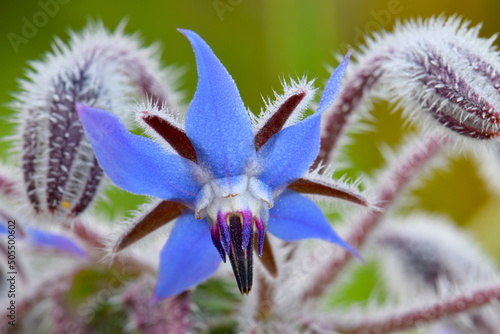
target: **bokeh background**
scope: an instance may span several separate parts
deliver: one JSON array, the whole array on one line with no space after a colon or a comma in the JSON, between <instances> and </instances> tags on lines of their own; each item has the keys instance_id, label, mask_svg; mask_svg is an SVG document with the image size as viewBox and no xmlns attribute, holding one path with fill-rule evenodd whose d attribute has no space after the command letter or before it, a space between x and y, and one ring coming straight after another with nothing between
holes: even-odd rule
<instances>
[{"instance_id":1,"label":"bokeh background","mask_svg":"<svg viewBox=\"0 0 500 334\"><path fill-rule=\"evenodd\" d=\"M179 27L191 29L199 33L209 44L236 81L244 101L254 113L258 113L263 105L262 97L273 96L273 90L281 91L280 79L307 75L311 78L317 78L316 85L321 87L329 76L328 66L336 66L335 53L345 52L347 45L356 46L363 41L363 35L379 29L392 30L395 20L444 14L464 16L474 24L484 23L480 34L486 38L500 31L500 2L496 0L471 1L467 0L353 0L349 1L335 0L214 0L144 1L124 0L117 2L98 0L59 0L57 10L36 33L17 46L13 46L9 37L12 33L22 37L22 30L26 20L33 22L34 15L41 11L46 1L0 1L0 117L0 133L2 137L12 134L13 127L8 123L15 117L5 104L11 100L10 93L17 90L16 78L22 77L29 60L37 59L49 49L55 35L67 40L67 29L80 30L91 19L101 19L107 27L114 29L123 18L128 18L127 33L140 32L146 44L157 41L164 46L163 59L165 64L182 66L187 70L180 83L189 100L197 86L194 56L187 40L175 29ZM402 210L420 209L449 216L458 224L472 233L490 256L500 262L500 196L490 189L477 170L475 160L470 156L454 157L448 168L436 172L414 191L415 201L404 206ZM371 175L384 164L380 149L385 145L396 147L404 135L413 130L408 126L404 126L398 110L391 114L392 107L384 102L376 102L374 112L374 131L357 135L347 151L351 167L346 172L353 176L364 174ZM142 199L119 191L111 191L112 202L101 204L100 210L112 216L118 216L135 207ZM11 159L7 153L8 143L0 143L0 155L4 161Z\"/></svg>"}]
</instances>

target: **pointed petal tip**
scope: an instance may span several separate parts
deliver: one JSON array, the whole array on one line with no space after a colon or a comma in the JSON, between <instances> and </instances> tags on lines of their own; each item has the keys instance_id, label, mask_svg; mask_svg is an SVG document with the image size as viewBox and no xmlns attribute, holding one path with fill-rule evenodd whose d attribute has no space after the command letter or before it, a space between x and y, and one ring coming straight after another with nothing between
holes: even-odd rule
<instances>
[{"instance_id":1,"label":"pointed petal tip","mask_svg":"<svg viewBox=\"0 0 500 334\"><path fill-rule=\"evenodd\" d=\"M148 304L151 307L155 305L160 299L161 299L163 298L159 298L156 294L156 291L155 293L151 298Z\"/></svg>"},{"instance_id":2,"label":"pointed petal tip","mask_svg":"<svg viewBox=\"0 0 500 334\"><path fill-rule=\"evenodd\" d=\"M78 102L75 102L75 107L78 115L80 119L85 115L89 113L90 112L95 111L104 112L103 110L89 106L86 105Z\"/></svg>"},{"instance_id":3,"label":"pointed petal tip","mask_svg":"<svg viewBox=\"0 0 500 334\"><path fill-rule=\"evenodd\" d=\"M355 247L351 246L349 243L345 242L344 243L340 245L345 248L349 253L357 258L363 265L365 264L365 260L363 258L360 254Z\"/></svg>"},{"instance_id":4,"label":"pointed petal tip","mask_svg":"<svg viewBox=\"0 0 500 334\"><path fill-rule=\"evenodd\" d=\"M349 49L346 55L342 61L331 76L326 85L316 112L321 113L324 111L333 103L337 96L340 89L341 82L343 78L348 65L350 60L351 53Z\"/></svg>"},{"instance_id":5,"label":"pointed petal tip","mask_svg":"<svg viewBox=\"0 0 500 334\"><path fill-rule=\"evenodd\" d=\"M90 107L87 106L78 102L75 102L75 107L79 118L83 125L82 117L83 118L85 114L86 115L90 108Z\"/></svg>"},{"instance_id":6,"label":"pointed petal tip","mask_svg":"<svg viewBox=\"0 0 500 334\"><path fill-rule=\"evenodd\" d=\"M75 102L75 106L78 113L80 113L83 109L85 106L82 104L78 102Z\"/></svg>"},{"instance_id":7,"label":"pointed petal tip","mask_svg":"<svg viewBox=\"0 0 500 334\"><path fill-rule=\"evenodd\" d=\"M198 39L202 40L202 38L195 32L189 29L177 28L177 32L178 31L182 34L192 43L193 43L194 39Z\"/></svg>"},{"instance_id":8,"label":"pointed petal tip","mask_svg":"<svg viewBox=\"0 0 500 334\"><path fill-rule=\"evenodd\" d=\"M350 45L349 44L348 48L345 58L346 59L350 60L351 55L352 51L352 46Z\"/></svg>"},{"instance_id":9,"label":"pointed petal tip","mask_svg":"<svg viewBox=\"0 0 500 334\"><path fill-rule=\"evenodd\" d=\"M189 33L193 31L187 29L181 28L177 28L176 30L186 36Z\"/></svg>"},{"instance_id":10,"label":"pointed petal tip","mask_svg":"<svg viewBox=\"0 0 500 334\"><path fill-rule=\"evenodd\" d=\"M90 260L90 258L88 254L84 252L85 253L78 254L74 254L81 258L84 262L89 262Z\"/></svg>"},{"instance_id":11,"label":"pointed petal tip","mask_svg":"<svg viewBox=\"0 0 500 334\"><path fill-rule=\"evenodd\" d=\"M255 157L254 135L250 118L242 100L235 82L208 44L199 35L192 31L183 29L179 30L187 37L195 54L198 76L197 88L185 117L185 127L186 133L192 143L199 163L204 164L211 171L215 178L223 178L229 176L235 176L243 174L247 164Z\"/></svg>"}]
</instances>

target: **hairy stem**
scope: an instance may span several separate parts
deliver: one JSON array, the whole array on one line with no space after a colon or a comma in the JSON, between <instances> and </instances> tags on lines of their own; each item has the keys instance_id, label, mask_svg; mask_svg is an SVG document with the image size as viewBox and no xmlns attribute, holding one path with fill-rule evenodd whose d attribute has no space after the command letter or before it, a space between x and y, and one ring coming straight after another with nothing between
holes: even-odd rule
<instances>
[{"instance_id":1,"label":"hairy stem","mask_svg":"<svg viewBox=\"0 0 500 334\"><path fill-rule=\"evenodd\" d=\"M311 170L316 169L320 163L328 164L338 144L339 140L344 132L354 112L359 106L366 94L374 86L381 75L380 64L387 59L382 55L376 55L357 68L349 76L344 79L345 81L339 95L332 106L325 112L325 123L321 137L320 151L316 159L311 167Z\"/></svg>"},{"instance_id":2,"label":"hairy stem","mask_svg":"<svg viewBox=\"0 0 500 334\"><path fill-rule=\"evenodd\" d=\"M73 225L73 231L76 236L87 243L94 248L100 249L105 247L104 237L98 233L94 231L88 226L83 223L80 219L76 219Z\"/></svg>"},{"instance_id":3,"label":"hairy stem","mask_svg":"<svg viewBox=\"0 0 500 334\"><path fill-rule=\"evenodd\" d=\"M354 226L346 239L351 245L358 248L362 246L370 234L384 216L386 211L394 204L397 198L417 173L420 170L434 157L439 153L447 141L436 135L427 140L414 143L410 148L406 147L404 155L394 162L392 166L388 168L388 173L382 177L376 190L375 195L379 202L378 206L380 210L376 211L371 211L361 216L353 225ZM327 261L313 277L310 284L304 291L302 295L302 301L321 296L327 287L333 282L344 267L348 264L352 257L351 253L343 251Z\"/></svg>"},{"instance_id":4,"label":"hairy stem","mask_svg":"<svg viewBox=\"0 0 500 334\"><path fill-rule=\"evenodd\" d=\"M337 317L331 320L331 324L324 324L324 328L328 328L344 334L380 334L409 329L419 325L429 323L440 319L458 314L489 303L496 300L500 300L500 284L485 287L476 288L472 290L462 292L461 294L443 299L434 301L425 305L418 306L402 311L394 311L380 315L373 315L367 314L362 317L357 316L354 320L346 315Z\"/></svg>"},{"instance_id":5,"label":"hairy stem","mask_svg":"<svg viewBox=\"0 0 500 334\"><path fill-rule=\"evenodd\" d=\"M89 254L91 259L96 263L100 261L103 254L99 252L106 248L106 244L105 239L102 235L81 222L82 221L76 218L72 230L74 235L89 246L87 249L92 251L92 254ZM133 256L128 256L118 261L120 268L134 272L146 272L155 274L156 270L142 261L141 261ZM71 227L66 225L67 229Z\"/></svg>"}]
</instances>

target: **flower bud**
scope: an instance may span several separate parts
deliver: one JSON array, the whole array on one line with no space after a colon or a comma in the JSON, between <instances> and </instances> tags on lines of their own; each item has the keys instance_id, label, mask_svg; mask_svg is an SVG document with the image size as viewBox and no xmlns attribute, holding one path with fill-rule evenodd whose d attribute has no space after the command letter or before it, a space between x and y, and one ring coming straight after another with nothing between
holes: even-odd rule
<instances>
[{"instance_id":1,"label":"flower bud","mask_svg":"<svg viewBox=\"0 0 500 334\"><path fill-rule=\"evenodd\" d=\"M427 131L437 130L444 131L447 135L464 138L487 141L500 137L500 113L497 107L500 103L500 60L493 44L493 38L487 39L478 37L480 26L469 28L469 22L453 17L447 19L440 17L429 19L425 21L419 20L396 25L393 32L377 34L362 47L360 52L353 53L356 60L346 77L346 83L339 94L339 98L329 112L322 140L321 152L315 166L322 160L327 161L336 145L339 136L354 110L359 109L363 111L370 106L363 102L365 97L376 96L388 101L395 101L408 117L424 123L423 128ZM377 94L369 94L373 90Z\"/></svg>"},{"instance_id":2,"label":"flower bud","mask_svg":"<svg viewBox=\"0 0 500 334\"><path fill-rule=\"evenodd\" d=\"M391 98L399 101L398 106L413 118L427 120L425 129L439 127L449 129L448 134L452 133L460 137L487 140L497 138L500 134L500 115L497 107L500 102L500 85L499 58L492 45L492 39L483 39L478 36L479 27L468 28L469 23L453 17L447 20L440 18L425 21L411 22L403 26L397 26L393 34L384 34L367 44L370 50L387 54L386 61L382 62L382 71L381 86L388 89Z\"/></svg>"},{"instance_id":3,"label":"flower bud","mask_svg":"<svg viewBox=\"0 0 500 334\"><path fill-rule=\"evenodd\" d=\"M113 33L106 30L101 24L89 25L81 34L72 33L68 46L57 39L53 52L45 54L44 60L33 62L25 80L21 81L21 93L16 95L17 100L13 105L19 111L20 155L25 195L33 213L39 218L45 217L49 220L78 216L92 203L101 188L103 172L96 159L89 141L85 135L76 110L75 103L81 103L110 111L121 116L132 92L151 97L151 103L164 104L172 103L172 96L168 96L169 90L162 84L163 80L158 58L153 47L143 48L135 36L123 35L123 24Z\"/></svg>"}]
</instances>

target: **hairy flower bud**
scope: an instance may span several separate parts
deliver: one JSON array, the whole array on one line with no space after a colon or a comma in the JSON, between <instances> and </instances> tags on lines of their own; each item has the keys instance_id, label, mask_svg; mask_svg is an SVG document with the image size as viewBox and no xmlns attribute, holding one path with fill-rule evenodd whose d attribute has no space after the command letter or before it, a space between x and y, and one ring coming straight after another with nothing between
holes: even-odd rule
<instances>
[{"instance_id":1,"label":"hairy flower bud","mask_svg":"<svg viewBox=\"0 0 500 334\"><path fill-rule=\"evenodd\" d=\"M385 61L380 62L382 75L380 79L380 85L389 91L389 99L398 100L401 108L412 117L431 120L428 124L440 125L463 137L487 140L500 136L500 116L498 108L500 101L500 60L492 45L493 39L483 39L478 36L480 26L468 28L469 23L453 17L447 20L441 18L412 22L402 26L396 26L394 33L379 35L369 42L361 61L368 55L372 58L374 53L384 56Z\"/></svg>"},{"instance_id":2,"label":"hairy flower bud","mask_svg":"<svg viewBox=\"0 0 500 334\"><path fill-rule=\"evenodd\" d=\"M85 210L97 195L103 176L103 172L96 159L89 141L86 137L76 111L75 102L109 110L121 115L132 92L150 96L152 103L165 104L171 108L175 108L170 92L162 83L164 73L160 69L159 58L154 47L141 48L141 44L136 37L124 35L122 25L113 33L109 32L100 24L94 25L90 24L81 34L72 33L68 46L57 39L53 52L46 54L43 60L31 63L32 68L27 74L27 80L21 81L22 92L16 95L17 101L13 104L20 114L20 154L25 194L32 210L38 217L64 218L77 216Z\"/></svg>"},{"instance_id":3,"label":"hairy flower bud","mask_svg":"<svg viewBox=\"0 0 500 334\"><path fill-rule=\"evenodd\" d=\"M421 300L433 296L443 299L465 290L482 284L487 285L496 277L495 268L478 247L463 233L445 221L431 217L415 216L406 222L386 224L379 230L375 239L384 259L383 273L391 289L402 301ZM494 333L500 326L497 316L499 309L494 303L451 318L446 321L448 326L460 333Z\"/></svg>"},{"instance_id":4,"label":"hairy flower bud","mask_svg":"<svg viewBox=\"0 0 500 334\"><path fill-rule=\"evenodd\" d=\"M347 73L345 83L339 93L339 97L326 113L321 142L321 150L313 166L314 168L329 162L347 126L358 113L362 114L371 108L369 101L372 96L395 102L409 118L421 122L426 131L443 131L447 135L470 140L488 142L500 136L500 59L493 45L494 38L486 39L479 37L480 26L469 28L469 22L453 17L447 19L440 17L424 21L418 20L396 25L392 33L383 32L367 39L366 46L362 46L360 51L353 54L356 62Z\"/></svg>"}]
</instances>

